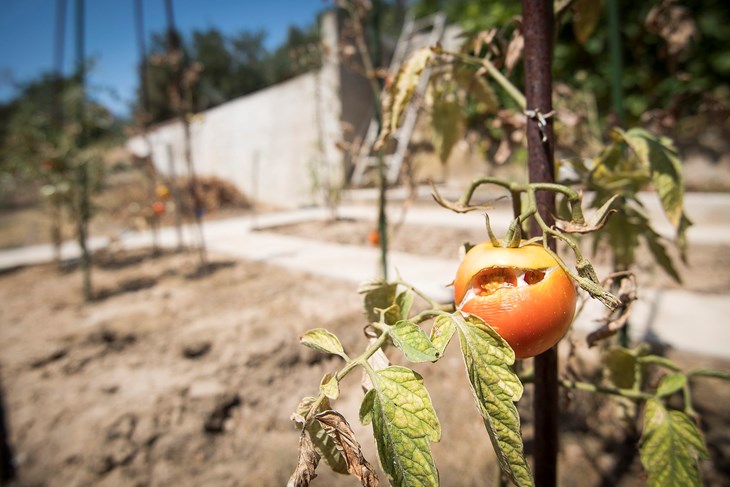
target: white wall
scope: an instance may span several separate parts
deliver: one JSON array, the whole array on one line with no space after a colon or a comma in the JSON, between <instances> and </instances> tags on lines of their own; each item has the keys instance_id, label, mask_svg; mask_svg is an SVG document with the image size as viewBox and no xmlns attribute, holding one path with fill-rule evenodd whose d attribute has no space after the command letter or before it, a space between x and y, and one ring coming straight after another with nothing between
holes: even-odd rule
<instances>
[{"instance_id":1,"label":"white wall","mask_svg":"<svg viewBox=\"0 0 730 487\"><path fill-rule=\"evenodd\" d=\"M197 115L191 123L191 139L193 164L198 175L220 177L233 183L247 196L263 202L289 208L322 203L322 193L314 191L315 180L321 183L342 177L342 153L335 147L341 136L340 121L342 108L339 99L339 71L336 56L327 56L320 72L307 74L232 101ZM182 123L170 122L150 130L148 136L149 144L140 136L129 139L127 146L133 154L142 157L148 155L151 146L153 161L158 171L169 175L171 167L176 176L186 176ZM325 15L322 19L322 31L324 39L337 39L336 19L334 15Z\"/></svg>"}]
</instances>

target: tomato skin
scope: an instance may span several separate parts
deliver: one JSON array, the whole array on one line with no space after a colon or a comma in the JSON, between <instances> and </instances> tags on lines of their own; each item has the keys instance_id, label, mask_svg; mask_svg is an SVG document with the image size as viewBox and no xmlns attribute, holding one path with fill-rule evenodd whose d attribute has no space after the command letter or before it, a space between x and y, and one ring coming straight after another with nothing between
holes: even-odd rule
<instances>
[{"instance_id":1,"label":"tomato skin","mask_svg":"<svg viewBox=\"0 0 730 487\"><path fill-rule=\"evenodd\" d=\"M494 247L489 243L482 243L472 248L463 259L454 282L454 296L457 307L463 312L477 315L495 329L513 348L517 359L529 358L548 350L564 336L573 320L577 298L575 287L569 276L560 268L555 260L541 245L531 244L517 248L506 248ZM462 304L468 292L473 296ZM515 285L520 275L522 280L521 286Z\"/></svg>"}]
</instances>

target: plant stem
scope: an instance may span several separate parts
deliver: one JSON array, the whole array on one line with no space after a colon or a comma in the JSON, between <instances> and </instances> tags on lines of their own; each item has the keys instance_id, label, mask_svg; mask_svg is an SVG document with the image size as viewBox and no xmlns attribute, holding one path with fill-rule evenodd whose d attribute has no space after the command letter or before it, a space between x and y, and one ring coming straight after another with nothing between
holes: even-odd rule
<instances>
[{"instance_id":1,"label":"plant stem","mask_svg":"<svg viewBox=\"0 0 730 487\"><path fill-rule=\"evenodd\" d=\"M358 365L362 366L366 369L372 369L366 361L383 346L390 336L388 332L384 331L362 354L346 363L346 365L335 374L334 378L338 383L352 371ZM305 425L309 423L314 417L318 409L325 397L324 393L320 392L305 418Z\"/></svg>"},{"instance_id":2,"label":"plant stem","mask_svg":"<svg viewBox=\"0 0 730 487\"><path fill-rule=\"evenodd\" d=\"M628 389L602 386L597 385L590 383L562 379L560 381L560 385L567 388L588 392L605 394L617 396L639 401L651 399L655 397L654 395L632 389Z\"/></svg>"},{"instance_id":3,"label":"plant stem","mask_svg":"<svg viewBox=\"0 0 730 487\"><path fill-rule=\"evenodd\" d=\"M455 57L466 63L481 66L507 93L518 105L524 111L527 106L526 99L520 90L513 84L487 59L480 58L466 54L448 51L443 51L443 54Z\"/></svg>"}]
</instances>

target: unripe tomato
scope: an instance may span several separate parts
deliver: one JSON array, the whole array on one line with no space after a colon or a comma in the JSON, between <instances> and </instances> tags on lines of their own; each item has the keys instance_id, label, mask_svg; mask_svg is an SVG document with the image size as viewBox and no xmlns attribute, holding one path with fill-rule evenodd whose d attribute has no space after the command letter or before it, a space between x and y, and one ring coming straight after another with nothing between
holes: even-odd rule
<instances>
[{"instance_id":1,"label":"unripe tomato","mask_svg":"<svg viewBox=\"0 0 730 487\"><path fill-rule=\"evenodd\" d=\"M577 296L574 284L568 275L560 268L555 260L541 245L531 244L516 248L495 247L490 243L482 243L469 250L460 264L454 284L454 295L457 309L478 316L495 329L513 348L518 359L533 357L551 348L565 335L574 317Z\"/></svg>"}]
</instances>

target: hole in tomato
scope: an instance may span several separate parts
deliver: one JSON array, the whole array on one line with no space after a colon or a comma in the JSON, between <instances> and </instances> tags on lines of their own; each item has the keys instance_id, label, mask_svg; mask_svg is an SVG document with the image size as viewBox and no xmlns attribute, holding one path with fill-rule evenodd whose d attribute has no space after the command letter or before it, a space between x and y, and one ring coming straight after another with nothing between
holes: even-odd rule
<instances>
[{"instance_id":1,"label":"hole in tomato","mask_svg":"<svg viewBox=\"0 0 730 487\"><path fill-rule=\"evenodd\" d=\"M518 285L518 275L517 270L513 268L496 267L482 270L472 279L472 288L477 295L488 295L493 293L499 289L509 287L514 287Z\"/></svg>"},{"instance_id":2,"label":"hole in tomato","mask_svg":"<svg viewBox=\"0 0 730 487\"><path fill-rule=\"evenodd\" d=\"M508 267L490 267L482 270L473 277L461 302L457 304L457 309L461 310L467 303L473 299L488 296L502 289L524 287L537 284L542 281L552 273L557 267L552 267L544 269L524 269Z\"/></svg>"}]
</instances>

